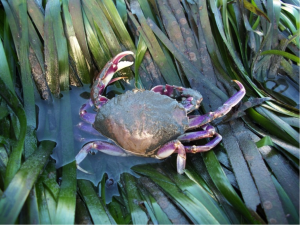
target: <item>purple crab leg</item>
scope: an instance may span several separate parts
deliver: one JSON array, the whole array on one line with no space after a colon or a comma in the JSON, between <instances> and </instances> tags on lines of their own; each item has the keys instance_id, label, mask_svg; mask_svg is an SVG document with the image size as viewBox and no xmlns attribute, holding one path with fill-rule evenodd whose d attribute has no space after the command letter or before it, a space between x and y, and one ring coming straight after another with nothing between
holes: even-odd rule
<instances>
[{"instance_id":1,"label":"purple crab leg","mask_svg":"<svg viewBox=\"0 0 300 225\"><path fill-rule=\"evenodd\" d=\"M95 107L98 108L101 106L101 102L99 100L103 96L101 96L105 88L111 81L114 74L120 70L133 64L133 62L123 61L119 61L123 58L128 55L133 55L134 53L130 51L125 51L121 53L120 53L108 62L102 70L97 76L93 85L91 89L91 99ZM115 81L119 79L116 79L112 81Z\"/></svg>"},{"instance_id":2,"label":"purple crab leg","mask_svg":"<svg viewBox=\"0 0 300 225\"><path fill-rule=\"evenodd\" d=\"M196 117L190 118L189 123L189 129L197 128L198 127L208 123L215 119L223 116L228 113L231 109L241 101L244 96L246 92L244 87L239 81L235 80L233 81L236 82L240 89L237 93L236 93L230 98L220 107L214 112L210 112L204 115L201 115Z\"/></svg>"},{"instance_id":3,"label":"purple crab leg","mask_svg":"<svg viewBox=\"0 0 300 225\"><path fill-rule=\"evenodd\" d=\"M210 150L220 143L222 139L222 136L220 134L216 133L215 134L215 138L211 140L211 141L204 145L200 146L194 146L196 145L190 146L184 146L186 153L194 153L205 152Z\"/></svg>"},{"instance_id":4,"label":"purple crab leg","mask_svg":"<svg viewBox=\"0 0 300 225\"><path fill-rule=\"evenodd\" d=\"M81 122L77 124L77 126L79 129L84 131L95 136L101 136L99 132L95 129L93 127L91 124L88 124Z\"/></svg>"},{"instance_id":5,"label":"purple crab leg","mask_svg":"<svg viewBox=\"0 0 300 225\"><path fill-rule=\"evenodd\" d=\"M96 114L94 113L88 113L87 111L90 107L91 109L91 103L92 103L90 99L88 102L88 103L82 105L82 106L79 111L79 114L83 121L84 121L90 124L93 124L95 120Z\"/></svg>"},{"instance_id":6,"label":"purple crab leg","mask_svg":"<svg viewBox=\"0 0 300 225\"><path fill-rule=\"evenodd\" d=\"M196 109L198 109L202 100L202 96L198 91L188 88L181 87L177 86L172 86L167 84L165 85L159 85L152 88L151 90L160 94L170 96L168 97L175 98L183 97L185 98L181 103L184 107L188 113Z\"/></svg>"},{"instance_id":7,"label":"purple crab leg","mask_svg":"<svg viewBox=\"0 0 300 225\"><path fill-rule=\"evenodd\" d=\"M209 125L205 125L202 127L203 131L199 131L186 133L182 135L180 135L177 139L182 142L188 142L200 139L213 137L215 134L215 128L213 126Z\"/></svg>"},{"instance_id":8,"label":"purple crab leg","mask_svg":"<svg viewBox=\"0 0 300 225\"><path fill-rule=\"evenodd\" d=\"M126 153L123 149L113 144L101 141L95 141L87 144L82 148L76 156L75 158L77 169L80 170L85 173L89 173L89 174L91 173L81 168L79 165L93 149L97 150L109 155L118 156L128 156L131 154Z\"/></svg>"},{"instance_id":9,"label":"purple crab leg","mask_svg":"<svg viewBox=\"0 0 300 225\"><path fill-rule=\"evenodd\" d=\"M157 152L155 156L156 158L161 159L165 158L169 156L173 153L176 152L178 153L177 160L177 171L179 174L183 174L185 168L186 162L186 154L185 149L181 142L177 140L173 141L171 141L162 146Z\"/></svg>"}]
</instances>

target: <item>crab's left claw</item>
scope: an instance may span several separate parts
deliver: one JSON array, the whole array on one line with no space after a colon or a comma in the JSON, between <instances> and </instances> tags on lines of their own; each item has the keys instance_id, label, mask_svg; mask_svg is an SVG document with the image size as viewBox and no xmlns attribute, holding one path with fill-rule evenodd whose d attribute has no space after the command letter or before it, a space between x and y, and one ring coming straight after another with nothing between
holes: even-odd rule
<instances>
[{"instance_id":1,"label":"crab's left claw","mask_svg":"<svg viewBox=\"0 0 300 225\"><path fill-rule=\"evenodd\" d=\"M91 99L93 103L96 107L100 104L98 101L99 97L103 92L106 86L113 81L115 81L119 79L119 78L112 80L113 75L124 68L131 66L134 62L126 61L119 61L123 58L128 55L134 55L134 53L130 51L124 51L115 56L114 58L109 61L98 75L95 80L91 90Z\"/></svg>"}]
</instances>

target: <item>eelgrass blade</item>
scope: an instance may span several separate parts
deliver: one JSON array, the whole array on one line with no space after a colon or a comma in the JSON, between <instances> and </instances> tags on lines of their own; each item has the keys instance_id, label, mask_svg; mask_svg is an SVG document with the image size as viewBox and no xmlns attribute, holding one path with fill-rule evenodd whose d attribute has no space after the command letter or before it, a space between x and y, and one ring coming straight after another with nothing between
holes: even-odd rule
<instances>
[{"instance_id":1,"label":"eelgrass blade","mask_svg":"<svg viewBox=\"0 0 300 225\"><path fill-rule=\"evenodd\" d=\"M92 0L86 1L88 0L83 0L82 2L83 6L89 10L91 14L90 15L93 19L93 20L89 22L91 23L95 22L98 26L102 33L105 41L111 53L111 55L116 55L122 51L122 50L116 36L103 12L99 6L96 0Z\"/></svg>"},{"instance_id":2,"label":"eelgrass blade","mask_svg":"<svg viewBox=\"0 0 300 225\"><path fill-rule=\"evenodd\" d=\"M260 203L259 195L251 174L248 168L246 161L242 152L240 148L239 139L248 139L249 137L246 130L243 126L241 122L234 122L231 126L228 124L218 125L219 131L223 138L223 142L226 152L234 173L240 190L244 200L245 204L249 210L251 210L255 212L257 207ZM234 131L237 130L243 130L244 130L240 136L237 136ZM245 135L242 134L245 133Z\"/></svg>"},{"instance_id":3,"label":"eelgrass blade","mask_svg":"<svg viewBox=\"0 0 300 225\"><path fill-rule=\"evenodd\" d=\"M129 209L131 214L132 222L134 224L146 224L148 220L147 216L146 214L136 202L137 201L141 200L141 198L138 192L136 184L136 178L131 175L127 173L123 173L125 174L122 174L121 178L123 182L123 185L125 188L128 200Z\"/></svg>"},{"instance_id":4,"label":"eelgrass blade","mask_svg":"<svg viewBox=\"0 0 300 225\"><path fill-rule=\"evenodd\" d=\"M9 89L12 94L15 94L14 87L12 79L12 75L11 75L7 60L7 59L3 46L1 39L0 42L0 59L1 57L0 64L0 72L1 78L6 85L8 89Z\"/></svg>"},{"instance_id":5,"label":"eelgrass blade","mask_svg":"<svg viewBox=\"0 0 300 225\"><path fill-rule=\"evenodd\" d=\"M72 19L69 10L69 5L68 0L63 0L62 2L64 25L68 42L70 49L70 54L75 62L77 73L82 83L87 84L91 82L91 78L88 69L85 58L83 54L77 39L75 33L73 26Z\"/></svg>"},{"instance_id":6,"label":"eelgrass blade","mask_svg":"<svg viewBox=\"0 0 300 225\"><path fill-rule=\"evenodd\" d=\"M107 60L109 60L110 59L106 58L105 54L98 40L97 35L92 28L84 10L83 11L83 20L87 38L87 43L95 61L95 63L99 71L105 66Z\"/></svg>"},{"instance_id":7,"label":"eelgrass blade","mask_svg":"<svg viewBox=\"0 0 300 225\"><path fill-rule=\"evenodd\" d=\"M131 216L128 212L128 208L130 208L122 202L121 199L123 200L123 198L114 196L111 203L108 204L107 207L111 215L114 219L117 224L130 224L131 220Z\"/></svg>"},{"instance_id":8,"label":"eelgrass blade","mask_svg":"<svg viewBox=\"0 0 300 225\"><path fill-rule=\"evenodd\" d=\"M132 169L136 172L145 176L147 176L163 189L175 203L188 217L193 223L200 224L202 223L207 224L218 224L220 223L208 210L203 203L192 201L194 200L190 198L180 190L176 184L169 178L158 171L162 169L157 169L157 166L146 164L148 165L134 166Z\"/></svg>"},{"instance_id":9,"label":"eelgrass blade","mask_svg":"<svg viewBox=\"0 0 300 225\"><path fill-rule=\"evenodd\" d=\"M76 202L76 209L75 220L75 224L93 224L93 222L90 215L88 210L86 206L85 205L84 201L78 196L77 195Z\"/></svg>"},{"instance_id":10,"label":"eelgrass blade","mask_svg":"<svg viewBox=\"0 0 300 225\"><path fill-rule=\"evenodd\" d=\"M59 0L52 0L50 6L51 6L50 11L52 19L52 24L55 42L56 50L58 58L59 74L59 81L60 91L64 91L69 89L69 64L68 53L67 42L66 38L64 34L64 29L61 16L61 4Z\"/></svg>"},{"instance_id":11,"label":"eelgrass blade","mask_svg":"<svg viewBox=\"0 0 300 225\"><path fill-rule=\"evenodd\" d=\"M141 185L144 182L140 181L139 190L141 194L141 196L144 200L144 204L151 219L154 224L172 224L172 223L166 214L162 209L153 196L151 196L149 192Z\"/></svg>"},{"instance_id":12,"label":"eelgrass blade","mask_svg":"<svg viewBox=\"0 0 300 225\"><path fill-rule=\"evenodd\" d=\"M60 92L59 85L59 72L58 55L55 41L53 23L53 18L51 14L51 8L54 2L50 1L48 1L45 10L45 14L44 35L45 33L44 42L44 50L46 69L46 77L47 83L51 92L54 96L58 96L59 92Z\"/></svg>"},{"instance_id":13,"label":"eelgrass blade","mask_svg":"<svg viewBox=\"0 0 300 225\"><path fill-rule=\"evenodd\" d=\"M37 1L33 0L27 0L27 6L28 12L30 16L33 21L33 22L37 28L42 38L44 38L44 29L45 13L43 8Z\"/></svg>"},{"instance_id":14,"label":"eelgrass blade","mask_svg":"<svg viewBox=\"0 0 300 225\"><path fill-rule=\"evenodd\" d=\"M260 197L265 214L269 223L275 223L286 224L287 222L282 206L281 202L274 186L269 172L261 157L261 156L254 142L247 140L243 140L245 141L241 141L241 148L245 156L249 167L256 184Z\"/></svg>"},{"instance_id":15,"label":"eelgrass blade","mask_svg":"<svg viewBox=\"0 0 300 225\"><path fill-rule=\"evenodd\" d=\"M82 180L78 180L78 184L81 196L82 196L91 216L94 224L114 224L114 220L113 222L111 222L103 205L101 198L98 197L97 193L96 193L92 184L90 181Z\"/></svg>"},{"instance_id":16,"label":"eelgrass blade","mask_svg":"<svg viewBox=\"0 0 300 225\"><path fill-rule=\"evenodd\" d=\"M235 191L228 180L217 159L213 151L208 151L210 152L203 153L202 156L208 171L214 183L224 196L234 207L237 210L247 219L247 222L252 223L256 223L258 222L254 219L249 211Z\"/></svg>"},{"instance_id":17,"label":"eelgrass blade","mask_svg":"<svg viewBox=\"0 0 300 225\"><path fill-rule=\"evenodd\" d=\"M54 224L73 224L75 219L76 194L76 166L75 162L73 162L66 165L62 168L62 181L58 197L55 218Z\"/></svg>"},{"instance_id":18,"label":"eelgrass blade","mask_svg":"<svg viewBox=\"0 0 300 225\"><path fill-rule=\"evenodd\" d=\"M227 98L226 94L210 82L205 79L204 78L203 74L193 66L185 56L180 52L175 47L172 43L163 33L149 18L147 21L152 30L155 34L169 50L174 56L181 64L186 70L188 72L187 76L189 80L191 85L195 85L195 87L200 87L200 82L204 85L209 89L221 99L226 102Z\"/></svg>"},{"instance_id":19,"label":"eelgrass blade","mask_svg":"<svg viewBox=\"0 0 300 225\"><path fill-rule=\"evenodd\" d=\"M139 39L136 54L134 65L135 69L135 85L138 89L140 85L139 86L138 80L139 82L139 68L143 60L143 58L147 50L147 48L146 44L143 39L141 35L140 34Z\"/></svg>"},{"instance_id":20,"label":"eelgrass blade","mask_svg":"<svg viewBox=\"0 0 300 225\"><path fill-rule=\"evenodd\" d=\"M0 200L0 213L1 223L8 224L14 223L17 218L20 211L30 191L47 161L55 145L55 142L49 141L43 141L38 148L28 159L22 166L11 181L2 196Z\"/></svg>"},{"instance_id":21,"label":"eelgrass blade","mask_svg":"<svg viewBox=\"0 0 300 225\"><path fill-rule=\"evenodd\" d=\"M287 219L290 225L291 224L299 224L299 211L297 211L293 204L291 200L288 196L285 191L282 187L278 182L274 176L272 175L271 177L280 198L284 209L285 214L287 215Z\"/></svg>"},{"instance_id":22,"label":"eelgrass blade","mask_svg":"<svg viewBox=\"0 0 300 225\"><path fill-rule=\"evenodd\" d=\"M137 29L138 29L144 40L154 60L158 66L164 78L167 82L167 83L177 85L182 85L180 80L178 76L174 76L174 74L172 74L173 68L169 63L170 63L165 56L163 51L158 42L147 22L137 0L133 0L135 1L131 1L131 11L135 14L136 14L138 18L141 25L140 26L134 17L130 12L129 16Z\"/></svg>"},{"instance_id":23,"label":"eelgrass blade","mask_svg":"<svg viewBox=\"0 0 300 225\"><path fill-rule=\"evenodd\" d=\"M120 42L124 45L126 49L131 51L135 53L136 49L134 44L118 12L112 0L102 0L104 6L108 12L111 17L111 19L115 26L116 30L114 30L115 33L118 37Z\"/></svg>"},{"instance_id":24,"label":"eelgrass blade","mask_svg":"<svg viewBox=\"0 0 300 225\"><path fill-rule=\"evenodd\" d=\"M2 79L2 77L0 77L0 94L1 96L11 108L17 116L20 124L20 133L17 144L13 149L12 153L10 155L7 166L5 180L5 187L7 187L10 182L15 174L17 172L21 165L21 158L26 134L27 122L26 115L23 107L19 100L14 93L11 92Z\"/></svg>"},{"instance_id":25,"label":"eelgrass blade","mask_svg":"<svg viewBox=\"0 0 300 225\"><path fill-rule=\"evenodd\" d=\"M85 29L83 17L83 8L80 0L71 0L73 1L69 1L69 9L75 34L83 54L88 63L89 67L89 69L92 71L89 73L93 74L94 72L94 64L91 57L90 50L93 51L93 49L88 50L88 45L87 43Z\"/></svg>"},{"instance_id":26,"label":"eelgrass blade","mask_svg":"<svg viewBox=\"0 0 300 225\"><path fill-rule=\"evenodd\" d=\"M25 0L19 1L15 0L11 0L9 3L11 8L15 15L15 18L20 29L17 35L18 36L17 43L15 43L16 48L18 55L21 73L21 79L23 91L24 111L25 109L27 120L27 137L24 144L24 149L25 157L29 157L35 149L37 144L34 132L36 128L36 124L34 90L33 82L31 78L31 69L29 61L29 32L27 16L27 4Z\"/></svg>"},{"instance_id":27,"label":"eelgrass blade","mask_svg":"<svg viewBox=\"0 0 300 225\"><path fill-rule=\"evenodd\" d=\"M191 180L186 176L178 174L175 167L172 169L171 165L175 166L176 164L176 157L173 157L174 160L169 160L168 162L170 163L165 162L164 165L164 170L167 174L172 180L182 191L185 194L191 199L199 205L203 204L205 207L220 224L228 224L231 222L230 221L227 217L224 212L219 205L217 201L213 198L204 190L202 186L198 185Z\"/></svg>"},{"instance_id":28,"label":"eelgrass blade","mask_svg":"<svg viewBox=\"0 0 300 225\"><path fill-rule=\"evenodd\" d=\"M290 198L296 209L299 210L299 191L298 193L299 185L299 178L298 174L286 158L279 153L274 147L268 146L263 146L258 148L259 151L266 162L268 166L272 171L272 172L276 177L278 181L284 189L286 193ZM256 142L256 145L258 145L258 142Z\"/></svg>"}]
</instances>

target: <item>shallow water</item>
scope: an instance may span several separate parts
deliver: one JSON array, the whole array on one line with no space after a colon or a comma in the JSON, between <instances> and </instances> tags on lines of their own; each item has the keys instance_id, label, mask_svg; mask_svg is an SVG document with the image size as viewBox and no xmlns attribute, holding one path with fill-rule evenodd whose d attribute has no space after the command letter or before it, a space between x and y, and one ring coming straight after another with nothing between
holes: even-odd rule
<instances>
[{"instance_id":1,"label":"shallow water","mask_svg":"<svg viewBox=\"0 0 300 225\"><path fill-rule=\"evenodd\" d=\"M86 103L89 98L90 89L87 85L83 87L74 87L68 92L62 92L63 97L60 99L56 99L51 103L38 99L35 101L39 108L39 120L37 132L37 137L39 141L46 140L53 140L58 144L53 151L52 158L56 160L56 167L59 168L73 161L74 161L76 155L84 145L92 141L99 140L109 142L109 139L99 134L100 135L95 136L79 129L77 125L82 122L79 115L79 110L82 104ZM162 161L152 158L138 157L134 156L128 157L121 157L111 156L97 151L96 154L91 154L79 165L84 169L92 173L90 175L77 170L77 178L89 180L94 183L95 187L101 181L104 174L106 173L108 177L106 188L106 203L110 202L113 195L118 195L117 183L120 178L120 174L126 172L137 176L130 168L135 165L149 163L156 163ZM117 93L119 90L112 86L107 88L108 96L113 96L112 92ZM71 105L69 110L65 105ZM67 127L69 123L71 127ZM92 108L90 112L93 112Z\"/></svg>"}]
</instances>

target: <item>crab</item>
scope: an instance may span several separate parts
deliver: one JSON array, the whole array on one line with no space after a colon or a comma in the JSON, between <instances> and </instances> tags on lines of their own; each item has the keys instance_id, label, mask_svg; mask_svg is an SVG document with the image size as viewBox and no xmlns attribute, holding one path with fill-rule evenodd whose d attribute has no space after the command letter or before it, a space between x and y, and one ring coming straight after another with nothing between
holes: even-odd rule
<instances>
[{"instance_id":1,"label":"crab","mask_svg":"<svg viewBox=\"0 0 300 225\"><path fill-rule=\"evenodd\" d=\"M206 114L189 116L188 114L194 110L198 109L202 100L202 96L198 91L188 88L171 85L160 85L153 87L150 91L146 90L132 90L109 100L102 95L106 86L123 77L113 78L114 73L133 64L133 62L124 61L120 61L123 57L134 54L130 51L126 51L119 54L109 61L96 78L91 89L91 97L88 102L81 107L79 112L80 116L87 124L81 128L87 132L94 133L99 132L111 141L93 141L86 144L75 157L77 168L86 173L90 173L79 166L79 165L89 153L96 150L110 155L119 156L133 156L154 157L158 159L163 159L174 153L178 153L177 160L177 172L180 174L184 173L186 162L186 153L195 153L208 151L220 143L222 139L221 135L217 133L214 127L209 122L228 113L231 109L241 101L245 94L245 89L241 83L235 80L240 89L220 107L214 112L210 112ZM207 144L198 146L194 145L183 145L185 143L204 138L212 138ZM91 113L87 110L94 107L98 113ZM201 131L189 131L199 127Z\"/></svg>"}]
</instances>

